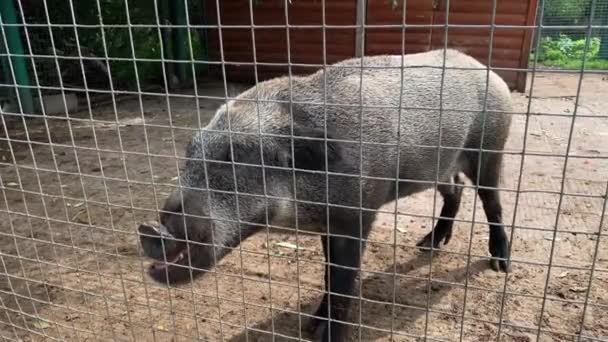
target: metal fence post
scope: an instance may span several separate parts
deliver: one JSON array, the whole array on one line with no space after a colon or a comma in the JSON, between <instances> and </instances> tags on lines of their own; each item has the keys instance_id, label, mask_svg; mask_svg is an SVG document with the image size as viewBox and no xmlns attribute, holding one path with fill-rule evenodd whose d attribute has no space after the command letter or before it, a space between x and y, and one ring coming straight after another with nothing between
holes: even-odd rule
<instances>
[{"instance_id":1,"label":"metal fence post","mask_svg":"<svg viewBox=\"0 0 608 342\"><path fill-rule=\"evenodd\" d=\"M23 55L24 53L19 26L13 25L19 23L16 10L12 0L0 1L0 13L6 34L9 58L12 58L14 70L15 85L19 88L16 94L20 99L23 113L33 113L34 109L32 93L30 87L29 76L26 59ZM3 69L7 67L3 64Z\"/></svg>"},{"instance_id":2,"label":"metal fence post","mask_svg":"<svg viewBox=\"0 0 608 342\"><path fill-rule=\"evenodd\" d=\"M366 22L367 0L357 0L356 22L357 28L356 27L355 48L355 56L360 57L364 56L364 44L365 36L363 28Z\"/></svg>"},{"instance_id":3,"label":"metal fence post","mask_svg":"<svg viewBox=\"0 0 608 342\"><path fill-rule=\"evenodd\" d=\"M185 62L189 53L188 52L188 48L187 41L188 37L186 28L182 27L186 25L185 10L186 5L184 0L175 0L170 2L170 20L172 25L180 26L173 28L172 35L174 54L175 58L178 62L175 63L175 71L180 83L184 84L187 77L186 66Z\"/></svg>"},{"instance_id":4,"label":"metal fence post","mask_svg":"<svg viewBox=\"0 0 608 342\"><path fill-rule=\"evenodd\" d=\"M597 56L602 59L608 59L608 29L604 27L598 30L601 32L599 34L600 40L601 38L599 51ZM601 25L606 26L608 25L608 0L603 0L599 6L598 12L602 19L601 21Z\"/></svg>"}]
</instances>

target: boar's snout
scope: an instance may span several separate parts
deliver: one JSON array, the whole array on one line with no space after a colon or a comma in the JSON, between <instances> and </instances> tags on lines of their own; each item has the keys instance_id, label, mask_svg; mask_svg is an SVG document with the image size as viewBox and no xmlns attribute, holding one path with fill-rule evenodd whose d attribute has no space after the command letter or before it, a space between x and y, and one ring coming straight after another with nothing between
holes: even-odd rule
<instances>
[{"instance_id":1,"label":"boar's snout","mask_svg":"<svg viewBox=\"0 0 608 342\"><path fill-rule=\"evenodd\" d=\"M142 223L138 228L139 238L143 253L153 261L147 270L152 279L160 283L171 284L177 284L189 282L211 268L214 263L214 249L211 234L214 225L209 218L205 218L205 214L200 206L199 197L195 197L187 192L182 201L180 197L172 196L167 199L161 214L161 223Z\"/></svg>"},{"instance_id":2,"label":"boar's snout","mask_svg":"<svg viewBox=\"0 0 608 342\"><path fill-rule=\"evenodd\" d=\"M164 225L156 223L144 223L139 226L138 231L142 248L145 254L150 258L161 261L165 261L165 258L170 259L171 256L175 254L178 249L177 241L175 239L172 234L170 234Z\"/></svg>"}]
</instances>

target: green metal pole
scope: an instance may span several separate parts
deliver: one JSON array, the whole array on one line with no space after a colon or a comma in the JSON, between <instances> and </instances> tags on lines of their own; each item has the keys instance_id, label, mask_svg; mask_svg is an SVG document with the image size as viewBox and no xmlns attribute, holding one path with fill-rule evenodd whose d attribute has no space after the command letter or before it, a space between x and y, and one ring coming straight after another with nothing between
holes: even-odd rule
<instances>
[{"instance_id":1,"label":"green metal pole","mask_svg":"<svg viewBox=\"0 0 608 342\"><path fill-rule=\"evenodd\" d=\"M602 59L608 59L608 28L600 28L600 46L598 54L598 57ZM598 6L601 8L600 11L597 11L602 18L601 25L608 25L608 0L602 0Z\"/></svg>"},{"instance_id":2,"label":"green metal pole","mask_svg":"<svg viewBox=\"0 0 608 342\"><path fill-rule=\"evenodd\" d=\"M199 32L199 38L201 42L202 54L202 58L205 62L209 60L208 55L208 33L206 28L202 28ZM206 1L202 1L202 21L203 25L207 25L207 16ZM203 72L208 72L208 64L204 63L206 64L202 64L202 68Z\"/></svg>"},{"instance_id":3,"label":"green metal pole","mask_svg":"<svg viewBox=\"0 0 608 342\"><path fill-rule=\"evenodd\" d=\"M0 68L2 71L2 78L0 79L4 84L8 84L11 82L12 76L9 66L8 56L2 56L0 59ZM0 33L0 53L5 54L9 53L6 50L4 40L2 35ZM8 93L7 88L3 86L0 90L0 96Z\"/></svg>"},{"instance_id":4,"label":"green metal pole","mask_svg":"<svg viewBox=\"0 0 608 342\"><path fill-rule=\"evenodd\" d=\"M161 28L162 35L164 56L162 57L165 59L173 60L174 56L173 51L173 43L172 39L171 28ZM170 0L158 0L158 8L160 23L164 25L170 24L169 3ZM165 62L165 66L167 74L168 87L172 88L176 86L175 81L176 76L174 63L170 62Z\"/></svg>"},{"instance_id":5,"label":"green metal pole","mask_svg":"<svg viewBox=\"0 0 608 342\"><path fill-rule=\"evenodd\" d=\"M30 84L26 58L21 56L11 56L14 73L15 82L18 88L18 95L21 102L23 113L33 113L34 109L32 93L29 87ZM15 55L23 55L24 51L20 31L20 27L11 25L7 26L3 25L3 29L6 37L9 53ZM3 24L19 24L17 13L13 0L0 0L0 13ZM3 67L8 68L8 66Z\"/></svg>"},{"instance_id":6,"label":"green metal pole","mask_svg":"<svg viewBox=\"0 0 608 342\"><path fill-rule=\"evenodd\" d=\"M172 31L172 39L175 59L181 61L187 61L189 54L187 40L187 28L183 27L175 27ZM170 17L171 24L176 25L184 26L187 24L185 6L185 0L174 0L170 2L171 6ZM182 84L187 80L187 67L186 63L175 63L175 68L176 74Z\"/></svg>"}]
</instances>

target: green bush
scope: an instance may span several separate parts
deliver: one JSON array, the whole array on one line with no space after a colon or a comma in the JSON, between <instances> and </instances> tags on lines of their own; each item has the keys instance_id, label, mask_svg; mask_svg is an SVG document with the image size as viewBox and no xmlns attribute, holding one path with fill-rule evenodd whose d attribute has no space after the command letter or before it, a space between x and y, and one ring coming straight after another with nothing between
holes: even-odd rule
<instances>
[{"instance_id":1,"label":"green bush","mask_svg":"<svg viewBox=\"0 0 608 342\"><path fill-rule=\"evenodd\" d=\"M136 71L141 86L163 85L161 46L157 24L157 13L154 2L147 0L100 0L98 10L97 1L46 0L47 7L38 4L39 0L24 0L24 15L28 22L40 25L29 29L34 55L51 55L56 52L59 56L78 56L78 47L84 56L96 60L96 64L85 60L85 67L93 76L87 78L88 86L94 88L105 88L109 86L107 75L96 74L99 70L90 67L97 65L105 65L105 54L109 56L110 72L114 87L118 89L136 89ZM79 61L74 59L60 59L62 80L66 83L83 87ZM55 67L55 60L46 58L35 60L43 84L56 85L59 77ZM193 58L197 61L205 60L205 43L198 31L192 29L190 33ZM189 1L190 24L201 24L200 20L201 6L200 2ZM195 63L195 72L204 72L204 65ZM59 24L50 28L41 25L50 23ZM127 13L131 24L138 25L128 28ZM51 46L51 33L54 40L54 52ZM100 24L103 20L103 33ZM187 40L179 44L188 44ZM133 58L140 59L133 63ZM187 73L191 74L189 65ZM74 23L79 25L74 29ZM176 44L173 38L171 43Z\"/></svg>"},{"instance_id":2,"label":"green bush","mask_svg":"<svg viewBox=\"0 0 608 342\"><path fill-rule=\"evenodd\" d=\"M538 62L545 65L569 68L580 68L584 57L587 68L598 68L603 69L608 68L608 61L598 59L600 44L600 39L596 37L591 39L587 51L585 51L586 39L573 39L565 35L561 35L557 38L547 37L542 37L538 51Z\"/></svg>"},{"instance_id":3,"label":"green bush","mask_svg":"<svg viewBox=\"0 0 608 342\"><path fill-rule=\"evenodd\" d=\"M543 19L544 18L543 23L549 25L579 25L584 23L587 21L590 10L591 0L546 0L544 3Z\"/></svg>"}]
</instances>

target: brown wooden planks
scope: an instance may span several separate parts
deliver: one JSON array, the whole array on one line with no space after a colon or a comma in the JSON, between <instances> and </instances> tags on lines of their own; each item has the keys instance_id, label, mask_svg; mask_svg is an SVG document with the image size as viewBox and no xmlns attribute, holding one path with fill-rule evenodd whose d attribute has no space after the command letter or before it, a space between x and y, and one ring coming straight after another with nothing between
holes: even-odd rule
<instances>
[{"instance_id":1,"label":"brown wooden planks","mask_svg":"<svg viewBox=\"0 0 608 342\"><path fill-rule=\"evenodd\" d=\"M289 27L289 42L286 28L255 28L255 61L262 63L280 63L323 64L323 29ZM418 27L406 27L404 36L401 28L382 28L366 27L365 32L365 55L413 53L444 47L444 28ZM230 28L230 25L251 25L249 0L222 0L220 4L224 60L229 62L250 63L254 61L254 47L250 28ZM529 29L495 28L493 34L491 67L526 68L528 61L529 47L533 31ZM489 59L490 28L466 28L450 26L448 30L448 47L455 48L471 55L484 63ZM487 25L491 24L493 0L450 0L449 25ZM325 28L325 61L329 64L354 56L355 50L356 28ZM536 0L497 1L495 23L501 25L533 25ZM434 9L432 0L408 0L405 23L412 25L444 24L446 0L438 0L438 7ZM288 7L287 16L290 25L321 25L323 21L322 1L295 1ZM391 8L386 1L367 1L366 24L371 25L400 25L403 21L403 7ZM329 25L356 25L356 0L325 0L325 23ZM257 25L286 25L286 12L282 1L260 1L253 9L253 22ZM227 65L227 74L234 80L253 81L253 66L237 66ZM525 72L510 72L501 72L511 88L522 90L525 86ZM210 60L221 61L218 29L209 29ZM266 79L287 73L287 66L258 66L259 80ZM217 25L216 0L208 0L207 14L208 24ZM313 72L310 68L293 67L292 72L296 74Z\"/></svg>"}]
</instances>

